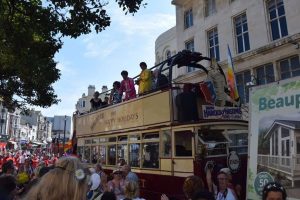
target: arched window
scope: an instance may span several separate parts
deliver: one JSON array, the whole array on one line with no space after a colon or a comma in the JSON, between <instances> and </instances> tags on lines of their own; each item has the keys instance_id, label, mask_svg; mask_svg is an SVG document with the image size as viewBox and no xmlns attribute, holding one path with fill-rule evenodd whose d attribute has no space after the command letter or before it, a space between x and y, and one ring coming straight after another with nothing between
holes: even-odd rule
<instances>
[{"instance_id":1,"label":"arched window","mask_svg":"<svg viewBox=\"0 0 300 200\"><path fill-rule=\"evenodd\" d=\"M165 54L165 59L167 59L171 57L171 51L169 50L167 50Z\"/></svg>"}]
</instances>

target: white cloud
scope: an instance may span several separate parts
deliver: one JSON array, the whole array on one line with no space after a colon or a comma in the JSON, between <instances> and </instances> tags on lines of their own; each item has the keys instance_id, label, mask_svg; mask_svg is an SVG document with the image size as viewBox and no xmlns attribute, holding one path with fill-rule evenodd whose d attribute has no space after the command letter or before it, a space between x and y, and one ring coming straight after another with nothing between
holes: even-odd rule
<instances>
[{"instance_id":1,"label":"white cloud","mask_svg":"<svg viewBox=\"0 0 300 200\"><path fill-rule=\"evenodd\" d=\"M89 58L93 58L104 59L112 54L116 51L123 45L128 45L128 43L132 43L138 37L142 38L148 45L150 39L154 46L155 38L160 34L175 26L176 20L175 16L170 14L165 14L157 12L156 13L137 15L133 16L129 14L130 15L125 15L123 11L117 6L111 3L109 8L111 19L111 25L104 31L98 34L95 33L85 36L82 40L85 46L85 50L84 57Z\"/></svg>"},{"instance_id":2,"label":"white cloud","mask_svg":"<svg viewBox=\"0 0 300 200\"><path fill-rule=\"evenodd\" d=\"M71 62L66 60L61 60L63 61L58 62L57 67L60 71L62 75L62 76L66 76L66 75L70 76L74 76L78 73L75 72L77 71L73 69L75 68L73 67Z\"/></svg>"},{"instance_id":3,"label":"white cloud","mask_svg":"<svg viewBox=\"0 0 300 200\"><path fill-rule=\"evenodd\" d=\"M115 10L114 14L112 17L113 23L118 23L118 24L123 32L128 35L140 35L145 36L156 37L157 32L158 33L162 33L167 30L175 26L175 16L168 14L163 14L159 13L151 14L140 16L133 16L125 15L121 12L119 10Z\"/></svg>"},{"instance_id":4,"label":"white cloud","mask_svg":"<svg viewBox=\"0 0 300 200\"><path fill-rule=\"evenodd\" d=\"M115 39L110 36L104 35L105 34L100 35L92 34L90 36L85 38L82 40L85 45L85 48L86 50L84 54L84 57L89 58L105 58L110 55L111 55L113 51L117 49L121 44L120 41L116 41Z\"/></svg>"}]
</instances>

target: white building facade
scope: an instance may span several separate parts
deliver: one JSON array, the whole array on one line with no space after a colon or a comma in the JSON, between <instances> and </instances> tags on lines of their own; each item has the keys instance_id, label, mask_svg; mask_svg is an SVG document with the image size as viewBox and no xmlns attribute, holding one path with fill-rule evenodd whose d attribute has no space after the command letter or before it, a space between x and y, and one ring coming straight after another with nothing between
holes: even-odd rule
<instances>
[{"instance_id":1,"label":"white building facade","mask_svg":"<svg viewBox=\"0 0 300 200\"><path fill-rule=\"evenodd\" d=\"M23 128L27 126L28 123L29 129L36 127L35 131L36 133L30 134L29 137L26 138L27 141L31 141L33 136L37 135L36 136L34 140L38 142L41 142L46 143L51 141L51 131L52 123L48 121L46 117L45 118L41 112L42 111L39 111L31 110L28 115L21 115L21 121L20 123ZM20 140L21 136L22 135L17 136L19 137L18 140ZM25 133L25 128L24 131Z\"/></svg>"},{"instance_id":2,"label":"white building facade","mask_svg":"<svg viewBox=\"0 0 300 200\"><path fill-rule=\"evenodd\" d=\"M300 40L300 28L299 23L300 17L299 13L300 5L298 0L193 0L173 0L172 3L176 8L176 26L162 34L157 39L155 52L156 58L156 63L160 63L165 53L164 49L170 48L171 52L178 52L186 49L199 52L208 57L215 57L226 73L227 65L227 46L229 46L233 57L237 86L242 103L247 103L249 99L249 84L260 85L300 75L300 64L299 60L300 50L299 46ZM202 81L206 78L206 74L202 71L187 67L182 67L178 69L174 69L173 77L177 77L176 82L189 83L194 83ZM174 41L176 41L176 47L174 47ZM209 66L208 62L203 66Z\"/></svg>"},{"instance_id":3,"label":"white building facade","mask_svg":"<svg viewBox=\"0 0 300 200\"><path fill-rule=\"evenodd\" d=\"M48 117L48 119L52 124L52 133L51 137L54 138L58 138L62 140L63 140L65 133L65 141L67 141L70 139L71 133L71 117L69 116L55 116L53 117Z\"/></svg>"}]
</instances>

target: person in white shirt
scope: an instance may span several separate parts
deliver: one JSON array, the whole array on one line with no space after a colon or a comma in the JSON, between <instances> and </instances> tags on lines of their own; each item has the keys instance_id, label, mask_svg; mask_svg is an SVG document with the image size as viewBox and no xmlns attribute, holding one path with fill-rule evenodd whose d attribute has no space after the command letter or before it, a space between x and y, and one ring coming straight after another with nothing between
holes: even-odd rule
<instances>
[{"instance_id":1,"label":"person in white shirt","mask_svg":"<svg viewBox=\"0 0 300 200\"><path fill-rule=\"evenodd\" d=\"M218 174L217 178L218 182L218 192L216 200L236 200L234 193L234 191L232 189L228 188L228 177L226 173L222 171L221 170Z\"/></svg>"}]
</instances>

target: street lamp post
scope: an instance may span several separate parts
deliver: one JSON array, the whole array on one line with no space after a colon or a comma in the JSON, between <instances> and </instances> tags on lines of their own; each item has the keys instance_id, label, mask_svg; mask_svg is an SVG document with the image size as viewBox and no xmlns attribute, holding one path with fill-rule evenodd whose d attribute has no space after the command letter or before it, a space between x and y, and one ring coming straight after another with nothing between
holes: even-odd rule
<instances>
[{"instance_id":1,"label":"street lamp post","mask_svg":"<svg viewBox=\"0 0 300 200\"><path fill-rule=\"evenodd\" d=\"M60 156L60 131L59 129L58 134L57 146L58 148L58 153Z\"/></svg>"},{"instance_id":2,"label":"street lamp post","mask_svg":"<svg viewBox=\"0 0 300 200\"><path fill-rule=\"evenodd\" d=\"M64 121L64 131L63 144L63 151L64 153L65 144L65 140L66 126L66 116L65 114Z\"/></svg>"}]
</instances>

